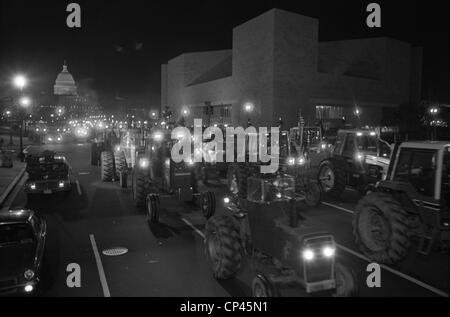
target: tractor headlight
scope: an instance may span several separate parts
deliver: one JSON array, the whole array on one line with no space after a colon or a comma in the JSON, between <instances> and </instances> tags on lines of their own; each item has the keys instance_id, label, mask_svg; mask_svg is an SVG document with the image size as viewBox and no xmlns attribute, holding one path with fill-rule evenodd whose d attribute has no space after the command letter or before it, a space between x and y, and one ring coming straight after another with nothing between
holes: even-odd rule
<instances>
[{"instance_id":1,"label":"tractor headlight","mask_svg":"<svg viewBox=\"0 0 450 317\"><path fill-rule=\"evenodd\" d=\"M304 260L309 261L310 261L314 260L315 256L315 254L313 250L311 249L305 249L302 254Z\"/></svg>"},{"instance_id":2,"label":"tractor headlight","mask_svg":"<svg viewBox=\"0 0 450 317\"><path fill-rule=\"evenodd\" d=\"M288 165L291 166L295 165L295 158L288 158L287 161Z\"/></svg>"},{"instance_id":3,"label":"tractor headlight","mask_svg":"<svg viewBox=\"0 0 450 317\"><path fill-rule=\"evenodd\" d=\"M65 187L65 183L61 181L60 183L59 181L59 188L64 188Z\"/></svg>"},{"instance_id":4,"label":"tractor headlight","mask_svg":"<svg viewBox=\"0 0 450 317\"><path fill-rule=\"evenodd\" d=\"M33 292L34 288L33 285L29 284L27 284L24 288L24 289L26 293L30 293Z\"/></svg>"},{"instance_id":5,"label":"tractor headlight","mask_svg":"<svg viewBox=\"0 0 450 317\"><path fill-rule=\"evenodd\" d=\"M364 154L358 152L358 153L355 154L355 157L356 161L361 162L363 162L365 158Z\"/></svg>"},{"instance_id":6,"label":"tractor headlight","mask_svg":"<svg viewBox=\"0 0 450 317\"><path fill-rule=\"evenodd\" d=\"M139 161L139 164L140 168L141 168L145 169L149 167L149 160L145 158L141 158Z\"/></svg>"},{"instance_id":7,"label":"tractor headlight","mask_svg":"<svg viewBox=\"0 0 450 317\"><path fill-rule=\"evenodd\" d=\"M27 269L24 273L24 278L29 281L29 280L33 279L35 275L34 271L29 269L28 271Z\"/></svg>"},{"instance_id":8,"label":"tractor headlight","mask_svg":"<svg viewBox=\"0 0 450 317\"><path fill-rule=\"evenodd\" d=\"M31 190L36 190L36 184L31 184L30 187Z\"/></svg>"},{"instance_id":9,"label":"tractor headlight","mask_svg":"<svg viewBox=\"0 0 450 317\"><path fill-rule=\"evenodd\" d=\"M229 204L231 201L229 197L224 197L223 201L224 201L225 204Z\"/></svg>"},{"instance_id":10,"label":"tractor headlight","mask_svg":"<svg viewBox=\"0 0 450 317\"><path fill-rule=\"evenodd\" d=\"M118 152L122 149L121 148L119 145L115 147L115 151Z\"/></svg>"},{"instance_id":11,"label":"tractor headlight","mask_svg":"<svg viewBox=\"0 0 450 317\"><path fill-rule=\"evenodd\" d=\"M326 150L327 146L327 144L325 143L321 143L321 148L322 150Z\"/></svg>"},{"instance_id":12,"label":"tractor headlight","mask_svg":"<svg viewBox=\"0 0 450 317\"><path fill-rule=\"evenodd\" d=\"M50 142L54 141L53 140L53 138L49 137L48 140Z\"/></svg>"},{"instance_id":13,"label":"tractor headlight","mask_svg":"<svg viewBox=\"0 0 450 317\"><path fill-rule=\"evenodd\" d=\"M299 157L297 161L297 164L301 166L305 165L306 161L304 157L302 156L303 157Z\"/></svg>"},{"instance_id":14,"label":"tractor headlight","mask_svg":"<svg viewBox=\"0 0 450 317\"><path fill-rule=\"evenodd\" d=\"M162 133L158 132L156 132L155 134L154 132L153 139L158 142L159 142L163 140L163 138L164 138Z\"/></svg>"},{"instance_id":15,"label":"tractor headlight","mask_svg":"<svg viewBox=\"0 0 450 317\"><path fill-rule=\"evenodd\" d=\"M330 246L327 246L323 248L322 251L323 256L328 257L326 258L330 258L334 256L335 254L336 249L334 247Z\"/></svg>"}]
</instances>

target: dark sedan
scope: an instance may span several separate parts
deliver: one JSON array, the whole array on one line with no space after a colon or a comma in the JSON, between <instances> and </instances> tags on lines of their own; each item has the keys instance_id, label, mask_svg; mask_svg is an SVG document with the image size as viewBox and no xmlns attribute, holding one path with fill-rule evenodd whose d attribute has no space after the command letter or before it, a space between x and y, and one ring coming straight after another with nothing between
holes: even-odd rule
<instances>
[{"instance_id":1,"label":"dark sedan","mask_svg":"<svg viewBox=\"0 0 450 317\"><path fill-rule=\"evenodd\" d=\"M30 210L17 210L13 211L0 212L0 295L25 295L35 293L40 280L40 274L42 267L46 238L46 222Z\"/></svg>"}]
</instances>

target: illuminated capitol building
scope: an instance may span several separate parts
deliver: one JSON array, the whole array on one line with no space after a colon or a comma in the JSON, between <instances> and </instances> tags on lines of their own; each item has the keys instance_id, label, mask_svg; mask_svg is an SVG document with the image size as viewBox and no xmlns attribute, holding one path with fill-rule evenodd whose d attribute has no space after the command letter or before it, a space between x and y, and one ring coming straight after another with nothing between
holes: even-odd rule
<instances>
[{"instance_id":1,"label":"illuminated capitol building","mask_svg":"<svg viewBox=\"0 0 450 317\"><path fill-rule=\"evenodd\" d=\"M53 92L55 97L56 107L64 108L66 113L73 114L78 114L83 115L91 113L96 113L100 111L99 106L92 101L89 96L83 96L78 93L77 85L72 74L68 70L68 65L64 62L62 71L58 75L55 81L54 88Z\"/></svg>"}]
</instances>

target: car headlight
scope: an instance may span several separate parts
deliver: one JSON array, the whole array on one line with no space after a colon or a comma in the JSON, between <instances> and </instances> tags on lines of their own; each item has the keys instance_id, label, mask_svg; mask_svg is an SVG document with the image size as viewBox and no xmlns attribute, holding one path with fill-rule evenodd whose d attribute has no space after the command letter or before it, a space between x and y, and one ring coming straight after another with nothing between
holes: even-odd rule
<instances>
[{"instance_id":1,"label":"car headlight","mask_svg":"<svg viewBox=\"0 0 450 317\"><path fill-rule=\"evenodd\" d=\"M64 188L65 187L65 183L63 182L59 182L59 188Z\"/></svg>"},{"instance_id":2,"label":"car headlight","mask_svg":"<svg viewBox=\"0 0 450 317\"><path fill-rule=\"evenodd\" d=\"M330 258L334 256L335 254L336 249L334 247L330 246L327 246L322 249L322 251L323 255L328 258Z\"/></svg>"},{"instance_id":3,"label":"car headlight","mask_svg":"<svg viewBox=\"0 0 450 317\"><path fill-rule=\"evenodd\" d=\"M315 254L313 250L311 249L305 249L302 254L304 260L309 261L310 261L314 260L315 256Z\"/></svg>"},{"instance_id":4,"label":"car headlight","mask_svg":"<svg viewBox=\"0 0 450 317\"><path fill-rule=\"evenodd\" d=\"M26 270L24 273L24 277L26 280L30 280L34 278L35 274L34 271L29 269L30 270Z\"/></svg>"},{"instance_id":5,"label":"car headlight","mask_svg":"<svg viewBox=\"0 0 450 317\"><path fill-rule=\"evenodd\" d=\"M149 166L149 160L145 158L141 158L139 161L139 166L142 168L148 168Z\"/></svg>"},{"instance_id":6,"label":"car headlight","mask_svg":"<svg viewBox=\"0 0 450 317\"><path fill-rule=\"evenodd\" d=\"M36 190L36 184L31 184L30 187L31 190Z\"/></svg>"}]
</instances>

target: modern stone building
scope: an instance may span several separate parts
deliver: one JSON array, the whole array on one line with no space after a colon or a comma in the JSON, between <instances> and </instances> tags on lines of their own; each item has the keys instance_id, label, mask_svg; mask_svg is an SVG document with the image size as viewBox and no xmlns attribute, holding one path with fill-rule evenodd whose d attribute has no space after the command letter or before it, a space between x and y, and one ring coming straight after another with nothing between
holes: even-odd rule
<instances>
[{"instance_id":1,"label":"modern stone building","mask_svg":"<svg viewBox=\"0 0 450 317\"><path fill-rule=\"evenodd\" d=\"M379 38L326 42L319 42L319 20L278 9L273 9L233 29L233 47L229 50L191 53L182 54L162 66L162 108L168 106L181 116L185 108L189 110L188 124L192 124L192 118L210 119L211 123L224 123L245 126L249 117L254 125L275 126L281 116L287 127L296 125L300 114L308 124L313 124L322 118L326 128L336 127L344 122L378 126L383 116L402 104L419 101L421 93L422 50L404 42L388 38Z\"/></svg>"}]
</instances>

